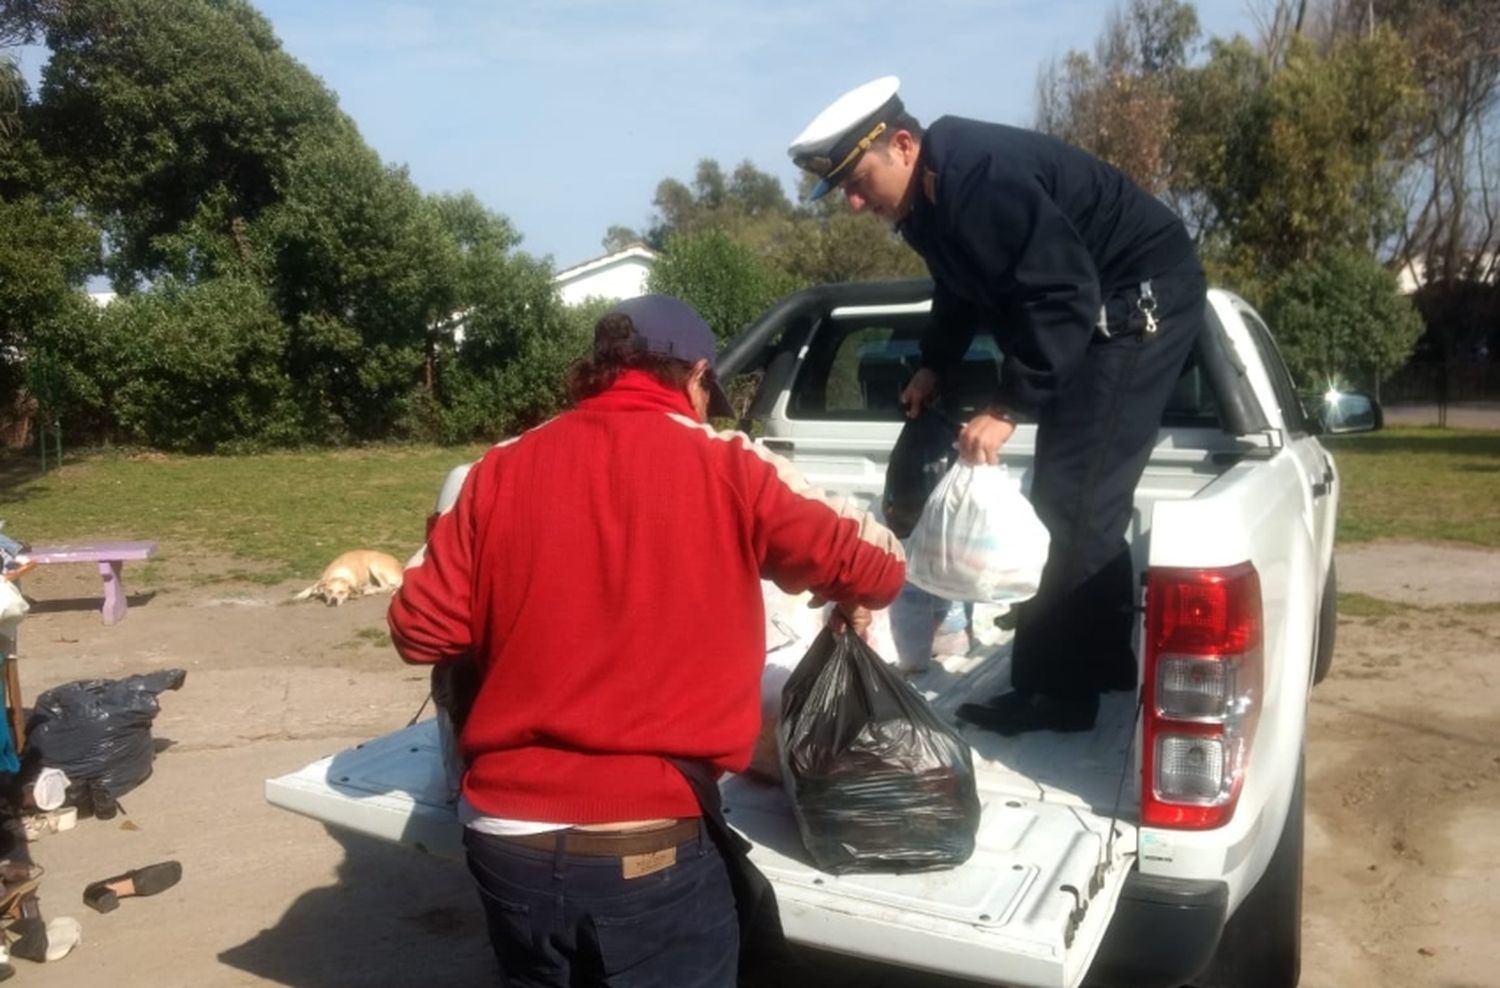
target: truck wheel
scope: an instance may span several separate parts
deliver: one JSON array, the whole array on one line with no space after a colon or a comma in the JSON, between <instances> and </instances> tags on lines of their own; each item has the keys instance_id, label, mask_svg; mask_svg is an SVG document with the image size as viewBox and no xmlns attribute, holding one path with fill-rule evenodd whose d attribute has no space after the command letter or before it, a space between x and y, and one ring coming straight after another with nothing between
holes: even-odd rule
<instances>
[{"instance_id":1,"label":"truck wheel","mask_svg":"<svg viewBox=\"0 0 1500 988\"><path fill-rule=\"evenodd\" d=\"M1337 579L1334 565L1331 560L1321 602L1317 633L1313 683L1316 685L1325 679L1331 668L1337 629Z\"/></svg>"},{"instance_id":2,"label":"truck wheel","mask_svg":"<svg viewBox=\"0 0 1500 988\"><path fill-rule=\"evenodd\" d=\"M1193 983L1198 988L1296 988L1300 975L1301 920L1304 817L1304 763L1300 760L1287 818L1276 848L1264 874L1226 924L1210 967Z\"/></svg>"}]
</instances>

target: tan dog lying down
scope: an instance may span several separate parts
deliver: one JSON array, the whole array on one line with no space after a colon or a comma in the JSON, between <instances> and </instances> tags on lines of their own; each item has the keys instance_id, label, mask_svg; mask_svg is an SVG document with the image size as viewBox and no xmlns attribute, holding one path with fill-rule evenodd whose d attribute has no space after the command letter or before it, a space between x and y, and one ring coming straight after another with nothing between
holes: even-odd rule
<instances>
[{"instance_id":1,"label":"tan dog lying down","mask_svg":"<svg viewBox=\"0 0 1500 988\"><path fill-rule=\"evenodd\" d=\"M403 584L403 570L401 565L392 555L370 550L352 550L339 556L325 568L319 581L297 594L294 598L300 600L319 595L328 605L338 605L352 595L362 595L380 592L393 592Z\"/></svg>"}]
</instances>

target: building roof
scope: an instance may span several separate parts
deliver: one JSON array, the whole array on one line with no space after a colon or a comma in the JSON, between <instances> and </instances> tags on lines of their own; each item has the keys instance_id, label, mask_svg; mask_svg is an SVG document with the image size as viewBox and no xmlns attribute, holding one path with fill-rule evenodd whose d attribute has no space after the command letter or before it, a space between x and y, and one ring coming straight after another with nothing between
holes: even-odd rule
<instances>
[{"instance_id":1,"label":"building roof","mask_svg":"<svg viewBox=\"0 0 1500 988\"><path fill-rule=\"evenodd\" d=\"M635 243L613 252L577 264L557 272L554 276L554 281L560 283L570 282L599 270L609 267L626 260L638 259L648 265L653 264L659 257L658 253L641 243Z\"/></svg>"}]
</instances>

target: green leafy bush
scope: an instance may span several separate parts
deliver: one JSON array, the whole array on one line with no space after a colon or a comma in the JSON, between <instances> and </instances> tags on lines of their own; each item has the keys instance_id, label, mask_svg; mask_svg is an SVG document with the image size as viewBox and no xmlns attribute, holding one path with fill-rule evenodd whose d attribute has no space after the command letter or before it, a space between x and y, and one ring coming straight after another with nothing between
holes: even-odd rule
<instances>
[{"instance_id":1,"label":"green leafy bush","mask_svg":"<svg viewBox=\"0 0 1500 988\"><path fill-rule=\"evenodd\" d=\"M1286 359L1300 385L1316 389L1332 385L1354 385L1373 389L1408 359L1424 327L1412 301L1400 294L1395 277L1368 253L1343 247L1321 251L1311 262L1293 267L1270 287L1264 311Z\"/></svg>"},{"instance_id":2,"label":"green leafy bush","mask_svg":"<svg viewBox=\"0 0 1500 988\"><path fill-rule=\"evenodd\" d=\"M293 385L281 366L289 332L261 287L244 279L221 278L186 287L169 282L149 292L119 299L101 314L99 382L102 401L115 412L122 439L166 449L205 450L289 445L303 439Z\"/></svg>"},{"instance_id":3,"label":"green leafy bush","mask_svg":"<svg viewBox=\"0 0 1500 988\"><path fill-rule=\"evenodd\" d=\"M706 232L673 236L668 242L649 279L650 291L676 296L693 305L713 329L721 343L732 339L776 300L797 286L791 277L758 256L753 250L717 229Z\"/></svg>"}]
</instances>

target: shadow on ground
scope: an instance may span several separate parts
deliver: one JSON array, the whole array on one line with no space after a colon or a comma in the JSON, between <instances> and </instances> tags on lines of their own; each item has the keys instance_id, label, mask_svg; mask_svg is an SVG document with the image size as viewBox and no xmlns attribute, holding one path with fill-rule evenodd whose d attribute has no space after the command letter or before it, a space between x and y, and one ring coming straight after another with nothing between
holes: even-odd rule
<instances>
[{"instance_id":1,"label":"shadow on ground","mask_svg":"<svg viewBox=\"0 0 1500 988\"><path fill-rule=\"evenodd\" d=\"M381 988L410 984L484 985L499 982L474 887L463 865L329 827L328 835L344 846L344 858L334 883L305 893L289 906L276 925L217 956L221 963L267 981L293 988ZM742 988L779 988L815 984L823 988L962 988L972 984L796 947L774 976L748 980Z\"/></svg>"},{"instance_id":2,"label":"shadow on ground","mask_svg":"<svg viewBox=\"0 0 1500 988\"><path fill-rule=\"evenodd\" d=\"M291 903L276 925L218 956L222 963L271 982L296 988L373 988L404 984L494 984L498 979L474 888L462 864L431 857L330 827L329 836L344 846L344 857L333 884L307 892Z\"/></svg>"},{"instance_id":3,"label":"shadow on ground","mask_svg":"<svg viewBox=\"0 0 1500 988\"><path fill-rule=\"evenodd\" d=\"M6 501L11 503L24 500L35 492L30 486L44 476L38 458L34 452L27 453L7 450L0 452L0 494L4 495Z\"/></svg>"},{"instance_id":4,"label":"shadow on ground","mask_svg":"<svg viewBox=\"0 0 1500 988\"><path fill-rule=\"evenodd\" d=\"M37 614L71 611L101 611L101 596L97 595L82 597L37 599L27 594L26 598L30 606L30 613ZM127 594L126 598L127 608L136 608L151 602L157 594L156 590L136 594Z\"/></svg>"}]
</instances>

